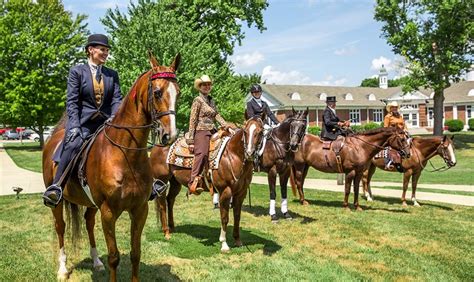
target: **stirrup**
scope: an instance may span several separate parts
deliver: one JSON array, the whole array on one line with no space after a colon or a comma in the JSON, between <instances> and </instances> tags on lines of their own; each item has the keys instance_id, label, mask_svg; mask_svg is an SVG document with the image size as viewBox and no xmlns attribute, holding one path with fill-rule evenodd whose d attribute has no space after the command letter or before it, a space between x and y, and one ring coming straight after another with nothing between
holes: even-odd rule
<instances>
[{"instance_id":1,"label":"stirrup","mask_svg":"<svg viewBox=\"0 0 474 282\"><path fill-rule=\"evenodd\" d=\"M51 208L55 208L61 201L63 196L63 192L60 186L56 184L51 184L43 194L42 197L44 201L43 201L46 206Z\"/></svg>"},{"instance_id":2,"label":"stirrup","mask_svg":"<svg viewBox=\"0 0 474 282\"><path fill-rule=\"evenodd\" d=\"M158 179L157 179L153 182L151 194L148 200L148 201L152 201L158 197L161 197L163 193L165 193L168 187L168 184L167 184L162 181Z\"/></svg>"},{"instance_id":3,"label":"stirrup","mask_svg":"<svg viewBox=\"0 0 474 282\"><path fill-rule=\"evenodd\" d=\"M190 194L199 195L205 190L203 188L198 186L199 182L200 182L201 178L200 176L196 176L191 185L188 189L188 193Z\"/></svg>"}]
</instances>

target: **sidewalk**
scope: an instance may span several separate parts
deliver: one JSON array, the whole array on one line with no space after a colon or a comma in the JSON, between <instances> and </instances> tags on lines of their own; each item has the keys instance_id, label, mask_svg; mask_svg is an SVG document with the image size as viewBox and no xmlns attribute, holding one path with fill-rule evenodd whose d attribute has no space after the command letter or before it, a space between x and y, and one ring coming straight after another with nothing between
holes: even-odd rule
<instances>
[{"instance_id":1,"label":"sidewalk","mask_svg":"<svg viewBox=\"0 0 474 282\"><path fill-rule=\"evenodd\" d=\"M18 167L9 156L6 152L3 147L3 143L0 142L0 195L6 195L15 194L12 187L20 187L24 190L20 193L34 193L43 192L45 189L43 181L42 174L23 169Z\"/></svg>"},{"instance_id":2,"label":"sidewalk","mask_svg":"<svg viewBox=\"0 0 474 282\"><path fill-rule=\"evenodd\" d=\"M474 206L474 196L456 195L427 192L417 192L416 194L417 200L424 200L469 206ZM306 178L304 185L304 189L313 189L337 192L343 192L345 187L341 185L337 185L336 180L320 179L312 179ZM384 189L372 188L372 193L376 201L378 195L388 197L401 198L402 190L400 183L390 182L372 182L372 187L391 186L400 187L400 189ZM461 191L474 192L474 186L468 185L452 185L430 184L419 184L418 187L456 191ZM258 184L268 185L267 177L259 176L254 176L251 183ZM409 200L411 196L411 186L407 194L407 199ZM362 188L360 186L360 195L363 195ZM353 187L350 192L353 193ZM291 189L290 183L288 186Z\"/></svg>"}]
</instances>

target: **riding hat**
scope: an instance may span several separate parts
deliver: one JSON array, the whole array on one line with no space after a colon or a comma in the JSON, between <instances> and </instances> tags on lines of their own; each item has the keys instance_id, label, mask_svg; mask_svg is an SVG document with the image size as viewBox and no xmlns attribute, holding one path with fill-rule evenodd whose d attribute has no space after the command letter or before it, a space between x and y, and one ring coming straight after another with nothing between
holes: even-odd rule
<instances>
[{"instance_id":1,"label":"riding hat","mask_svg":"<svg viewBox=\"0 0 474 282\"><path fill-rule=\"evenodd\" d=\"M326 103L333 102L338 102L336 100L336 96L328 96L326 99Z\"/></svg>"},{"instance_id":2,"label":"riding hat","mask_svg":"<svg viewBox=\"0 0 474 282\"><path fill-rule=\"evenodd\" d=\"M399 106L397 102L395 101L391 101L393 102L388 103L386 107L387 112L390 112L391 107L395 107L399 108Z\"/></svg>"},{"instance_id":3,"label":"riding hat","mask_svg":"<svg viewBox=\"0 0 474 282\"><path fill-rule=\"evenodd\" d=\"M212 84L212 81L208 75L203 75L199 78L198 78L194 81L194 85L195 89L200 90L200 86L202 83L206 83L208 82Z\"/></svg>"},{"instance_id":4,"label":"riding hat","mask_svg":"<svg viewBox=\"0 0 474 282\"><path fill-rule=\"evenodd\" d=\"M258 84L254 84L250 87L250 91L251 93L258 92L262 92L262 89L260 85Z\"/></svg>"},{"instance_id":5,"label":"riding hat","mask_svg":"<svg viewBox=\"0 0 474 282\"><path fill-rule=\"evenodd\" d=\"M88 37L88 41L85 47L86 51L89 46L94 46L99 45L104 46L108 48L111 48L108 41L108 37L102 34L93 34Z\"/></svg>"}]
</instances>

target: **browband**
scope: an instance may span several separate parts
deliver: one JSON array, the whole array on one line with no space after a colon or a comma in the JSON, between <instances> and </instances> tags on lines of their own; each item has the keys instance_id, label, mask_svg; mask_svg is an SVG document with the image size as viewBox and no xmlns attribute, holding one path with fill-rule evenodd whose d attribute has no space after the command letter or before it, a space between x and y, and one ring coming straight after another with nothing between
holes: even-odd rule
<instances>
[{"instance_id":1,"label":"browband","mask_svg":"<svg viewBox=\"0 0 474 282\"><path fill-rule=\"evenodd\" d=\"M160 73L156 73L151 76L151 80L153 80L161 78L167 78L176 79L176 74L172 72L158 72Z\"/></svg>"}]
</instances>

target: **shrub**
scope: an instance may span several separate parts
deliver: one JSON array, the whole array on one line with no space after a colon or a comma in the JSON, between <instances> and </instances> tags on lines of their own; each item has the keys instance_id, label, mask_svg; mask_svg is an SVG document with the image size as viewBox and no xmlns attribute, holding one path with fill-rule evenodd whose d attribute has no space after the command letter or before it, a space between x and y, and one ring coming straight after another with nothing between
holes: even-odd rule
<instances>
[{"instance_id":1,"label":"shrub","mask_svg":"<svg viewBox=\"0 0 474 282\"><path fill-rule=\"evenodd\" d=\"M446 120L445 122L445 126L447 126L449 131L452 132L458 132L464 129L464 124L461 120L457 119L452 119L450 120Z\"/></svg>"},{"instance_id":2,"label":"shrub","mask_svg":"<svg viewBox=\"0 0 474 282\"><path fill-rule=\"evenodd\" d=\"M321 128L318 126L309 126L308 129L308 133L316 135L319 135L321 131Z\"/></svg>"},{"instance_id":3,"label":"shrub","mask_svg":"<svg viewBox=\"0 0 474 282\"><path fill-rule=\"evenodd\" d=\"M370 130L378 128L379 128L382 126L378 123L373 122L369 122L367 123L363 126L364 130Z\"/></svg>"},{"instance_id":4,"label":"shrub","mask_svg":"<svg viewBox=\"0 0 474 282\"><path fill-rule=\"evenodd\" d=\"M469 128L470 131L474 131L474 118L472 118L468 120L468 124Z\"/></svg>"},{"instance_id":5,"label":"shrub","mask_svg":"<svg viewBox=\"0 0 474 282\"><path fill-rule=\"evenodd\" d=\"M365 126L359 125L351 125L352 132L353 130L355 134L356 133L361 132L365 130L364 127Z\"/></svg>"}]
</instances>

